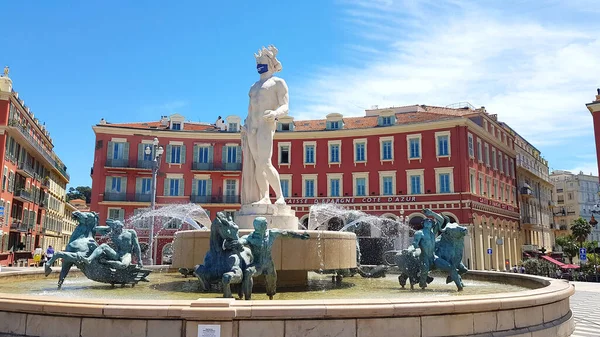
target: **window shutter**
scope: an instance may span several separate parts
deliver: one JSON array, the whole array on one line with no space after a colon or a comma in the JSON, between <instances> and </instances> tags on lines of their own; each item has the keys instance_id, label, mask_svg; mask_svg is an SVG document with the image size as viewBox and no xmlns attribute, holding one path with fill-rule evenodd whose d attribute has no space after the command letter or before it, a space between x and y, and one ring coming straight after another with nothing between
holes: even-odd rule
<instances>
[{"instance_id":1,"label":"window shutter","mask_svg":"<svg viewBox=\"0 0 600 337\"><path fill-rule=\"evenodd\" d=\"M139 143L138 146L138 160L140 160L140 161L144 159L145 152L145 148L143 143Z\"/></svg>"},{"instance_id":2,"label":"window shutter","mask_svg":"<svg viewBox=\"0 0 600 337\"><path fill-rule=\"evenodd\" d=\"M198 145L194 145L193 148L193 162L195 163L199 162L199 147Z\"/></svg>"},{"instance_id":3,"label":"window shutter","mask_svg":"<svg viewBox=\"0 0 600 337\"><path fill-rule=\"evenodd\" d=\"M181 164L185 164L186 160L186 147L185 145L181 145Z\"/></svg>"},{"instance_id":4,"label":"window shutter","mask_svg":"<svg viewBox=\"0 0 600 337\"><path fill-rule=\"evenodd\" d=\"M170 183L170 179L169 178L165 178L167 179L164 179L164 196L169 196Z\"/></svg>"},{"instance_id":5,"label":"window shutter","mask_svg":"<svg viewBox=\"0 0 600 337\"><path fill-rule=\"evenodd\" d=\"M227 146L223 146L222 149L222 163L227 163Z\"/></svg>"},{"instance_id":6,"label":"window shutter","mask_svg":"<svg viewBox=\"0 0 600 337\"><path fill-rule=\"evenodd\" d=\"M113 157L114 143L111 141L108 142L107 155L107 159L113 159Z\"/></svg>"},{"instance_id":7,"label":"window shutter","mask_svg":"<svg viewBox=\"0 0 600 337\"><path fill-rule=\"evenodd\" d=\"M378 116L378 126L382 126L383 124L383 118L380 116Z\"/></svg>"},{"instance_id":8,"label":"window shutter","mask_svg":"<svg viewBox=\"0 0 600 337\"><path fill-rule=\"evenodd\" d=\"M142 181L143 178L139 177L137 177L136 180L136 192L134 193L139 194L141 193Z\"/></svg>"},{"instance_id":9,"label":"window shutter","mask_svg":"<svg viewBox=\"0 0 600 337\"><path fill-rule=\"evenodd\" d=\"M124 209L120 209L118 210L119 216L118 214L119 220L123 221L124 219Z\"/></svg>"},{"instance_id":10,"label":"window shutter","mask_svg":"<svg viewBox=\"0 0 600 337\"><path fill-rule=\"evenodd\" d=\"M105 188L105 192L110 192L111 190L112 184L111 186L112 182L112 176L107 176L106 179Z\"/></svg>"},{"instance_id":11,"label":"window shutter","mask_svg":"<svg viewBox=\"0 0 600 337\"><path fill-rule=\"evenodd\" d=\"M206 185L206 195L211 196L212 196L212 180L210 179L208 179Z\"/></svg>"},{"instance_id":12,"label":"window shutter","mask_svg":"<svg viewBox=\"0 0 600 337\"><path fill-rule=\"evenodd\" d=\"M171 163L172 161L171 155L171 151L172 145L167 145L166 152L166 161L167 163Z\"/></svg>"},{"instance_id":13,"label":"window shutter","mask_svg":"<svg viewBox=\"0 0 600 337\"><path fill-rule=\"evenodd\" d=\"M128 160L129 158L129 143L127 142L125 144L124 142L123 158L121 159Z\"/></svg>"},{"instance_id":14,"label":"window shutter","mask_svg":"<svg viewBox=\"0 0 600 337\"><path fill-rule=\"evenodd\" d=\"M181 178L179 180L179 191L178 189L179 194L177 195L182 196L184 195L185 184L184 186L184 180L185 179Z\"/></svg>"},{"instance_id":15,"label":"window shutter","mask_svg":"<svg viewBox=\"0 0 600 337\"><path fill-rule=\"evenodd\" d=\"M123 193L126 193L127 191L127 177L121 177L121 191L119 192Z\"/></svg>"},{"instance_id":16,"label":"window shutter","mask_svg":"<svg viewBox=\"0 0 600 337\"><path fill-rule=\"evenodd\" d=\"M328 121L326 123L326 129L329 129L327 130L331 129L331 123L332 122Z\"/></svg>"},{"instance_id":17,"label":"window shutter","mask_svg":"<svg viewBox=\"0 0 600 337\"><path fill-rule=\"evenodd\" d=\"M281 131L282 129L282 123L278 122L277 125L277 131Z\"/></svg>"},{"instance_id":18,"label":"window shutter","mask_svg":"<svg viewBox=\"0 0 600 337\"><path fill-rule=\"evenodd\" d=\"M213 157L214 147L212 146L210 147L209 148L209 154L208 152L209 159L209 163L213 163Z\"/></svg>"},{"instance_id":19,"label":"window shutter","mask_svg":"<svg viewBox=\"0 0 600 337\"><path fill-rule=\"evenodd\" d=\"M197 179L193 179L192 182L192 190L191 194L195 196L196 195L198 195L198 181Z\"/></svg>"},{"instance_id":20,"label":"window shutter","mask_svg":"<svg viewBox=\"0 0 600 337\"><path fill-rule=\"evenodd\" d=\"M236 163L241 163L242 157L242 150L241 146L237 146L236 155ZM288 152L288 156L290 155Z\"/></svg>"}]
</instances>

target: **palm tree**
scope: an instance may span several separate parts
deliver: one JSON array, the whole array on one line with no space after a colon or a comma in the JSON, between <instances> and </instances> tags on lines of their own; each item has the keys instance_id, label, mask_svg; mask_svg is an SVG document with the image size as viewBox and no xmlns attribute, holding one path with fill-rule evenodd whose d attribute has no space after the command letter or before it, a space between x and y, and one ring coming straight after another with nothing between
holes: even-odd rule
<instances>
[{"instance_id":1,"label":"palm tree","mask_svg":"<svg viewBox=\"0 0 600 337\"><path fill-rule=\"evenodd\" d=\"M577 218L579 219L574 220L573 224L571 226L571 230L575 239L580 243L580 248L583 247L583 242L585 242L587 238L590 234L592 230L592 226L584 219L581 217Z\"/></svg>"}]
</instances>

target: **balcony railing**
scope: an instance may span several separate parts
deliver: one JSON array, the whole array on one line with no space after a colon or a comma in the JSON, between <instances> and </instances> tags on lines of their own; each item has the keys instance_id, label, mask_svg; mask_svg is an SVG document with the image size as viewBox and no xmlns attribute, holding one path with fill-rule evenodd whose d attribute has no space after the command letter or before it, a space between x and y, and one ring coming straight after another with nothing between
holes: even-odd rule
<instances>
[{"instance_id":1,"label":"balcony railing","mask_svg":"<svg viewBox=\"0 0 600 337\"><path fill-rule=\"evenodd\" d=\"M19 198L26 202L32 202L34 201L30 191L27 190L22 188L17 188L19 189L15 189L14 196L15 198Z\"/></svg>"},{"instance_id":2,"label":"balcony railing","mask_svg":"<svg viewBox=\"0 0 600 337\"><path fill-rule=\"evenodd\" d=\"M138 202L151 202L151 193L134 193L112 192L104 192L103 201L115 201Z\"/></svg>"},{"instance_id":3,"label":"balcony railing","mask_svg":"<svg viewBox=\"0 0 600 337\"><path fill-rule=\"evenodd\" d=\"M214 171L212 170L221 171L237 171L241 170L242 164L240 163L231 163L213 162L207 163L193 162L192 165L192 170Z\"/></svg>"},{"instance_id":4,"label":"balcony railing","mask_svg":"<svg viewBox=\"0 0 600 337\"><path fill-rule=\"evenodd\" d=\"M30 177L34 177L36 174L32 166L29 165L25 162L19 162L17 167L17 171L23 173L23 172Z\"/></svg>"},{"instance_id":5,"label":"balcony railing","mask_svg":"<svg viewBox=\"0 0 600 337\"><path fill-rule=\"evenodd\" d=\"M153 161L149 160L139 160L138 159L136 168L147 169L151 169L153 166Z\"/></svg>"},{"instance_id":6,"label":"balcony railing","mask_svg":"<svg viewBox=\"0 0 600 337\"><path fill-rule=\"evenodd\" d=\"M121 168L124 167L129 167L129 159L107 159L106 163L106 167L117 167Z\"/></svg>"},{"instance_id":7,"label":"balcony railing","mask_svg":"<svg viewBox=\"0 0 600 337\"><path fill-rule=\"evenodd\" d=\"M522 221L523 224L537 224L537 219L536 217L528 216L523 216Z\"/></svg>"},{"instance_id":8,"label":"balcony railing","mask_svg":"<svg viewBox=\"0 0 600 337\"><path fill-rule=\"evenodd\" d=\"M13 218L10 227L13 230L21 231L22 232L26 232L28 229L28 225L25 223L21 222L21 220L16 218Z\"/></svg>"},{"instance_id":9,"label":"balcony railing","mask_svg":"<svg viewBox=\"0 0 600 337\"><path fill-rule=\"evenodd\" d=\"M47 149L43 148L26 130L22 125L20 125L19 121L15 119L11 119L8 123L9 126L13 127L18 130L21 135L26 139L31 146L32 146L48 161L65 177L69 180L71 176L66 172L66 168L61 166L52 156Z\"/></svg>"},{"instance_id":10,"label":"balcony railing","mask_svg":"<svg viewBox=\"0 0 600 337\"><path fill-rule=\"evenodd\" d=\"M189 200L193 203L208 204L222 203L227 204L240 204L240 196L238 195L225 196L221 195L213 196L215 195L207 195L203 196L197 195L191 195Z\"/></svg>"}]
</instances>

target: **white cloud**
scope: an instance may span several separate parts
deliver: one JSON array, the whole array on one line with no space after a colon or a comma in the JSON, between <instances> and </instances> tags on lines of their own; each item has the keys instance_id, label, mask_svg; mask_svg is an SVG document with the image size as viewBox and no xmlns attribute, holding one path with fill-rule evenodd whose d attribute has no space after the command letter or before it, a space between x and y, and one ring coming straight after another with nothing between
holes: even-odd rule
<instances>
[{"instance_id":1,"label":"white cloud","mask_svg":"<svg viewBox=\"0 0 600 337\"><path fill-rule=\"evenodd\" d=\"M598 176L598 167L596 162L584 162L586 163L582 163L576 167L569 169L565 169L575 174L582 172L587 175L591 173L593 175Z\"/></svg>"},{"instance_id":2,"label":"white cloud","mask_svg":"<svg viewBox=\"0 0 600 337\"><path fill-rule=\"evenodd\" d=\"M345 16L340 23L356 34L356 40L346 46L349 59L361 59L361 63L322 68L297 90L296 107L293 113L297 118L322 118L329 112L340 112L348 116L364 114L364 109L373 105L392 106L414 104L445 105L467 100L476 106L485 105L489 113L495 113L535 145L551 145L563 142L573 137L592 134L591 117L583 104L592 100L597 85L600 66L600 39L597 33L598 25L588 22L580 26L541 19L523 17L523 8L512 6L513 15L504 8L480 8L472 4L455 1L360 1L343 4ZM574 11L574 7L564 7L555 1L544 8L559 11Z\"/></svg>"}]
</instances>

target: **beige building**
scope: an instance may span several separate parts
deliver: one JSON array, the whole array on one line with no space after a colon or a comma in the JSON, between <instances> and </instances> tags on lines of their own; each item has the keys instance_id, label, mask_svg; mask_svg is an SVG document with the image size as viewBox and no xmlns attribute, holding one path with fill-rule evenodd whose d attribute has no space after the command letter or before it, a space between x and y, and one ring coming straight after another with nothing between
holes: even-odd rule
<instances>
[{"instance_id":1,"label":"beige building","mask_svg":"<svg viewBox=\"0 0 600 337\"><path fill-rule=\"evenodd\" d=\"M42 230L44 234L42 248L51 245L59 250L65 247L74 229L75 223L71 215L73 207L66 202L66 188L68 181L64 177L59 174L51 173L45 180L48 186L45 203L46 209Z\"/></svg>"},{"instance_id":2,"label":"beige building","mask_svg":"<svg viewBox=\"0 0 600 337\"><path fill-rule=\"evenodd\" d=\"M596 206L600 200L598 194L600 191L600 184L597 176L587 175L582 172L578 174L574 174L568 171L557 170L552 172L550 178L554 185L554 195L553 202L554 206L555 232L556 237L566 235L570 233L569 228L573 221L582 216L586 221L590 221ZM589 239L592 240L600 241L600 231L597 225L593 230ZM598 218L598 214L594 217Z\"/></svg>"}]
</instances>

